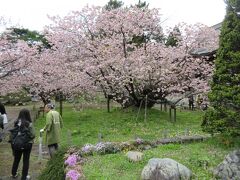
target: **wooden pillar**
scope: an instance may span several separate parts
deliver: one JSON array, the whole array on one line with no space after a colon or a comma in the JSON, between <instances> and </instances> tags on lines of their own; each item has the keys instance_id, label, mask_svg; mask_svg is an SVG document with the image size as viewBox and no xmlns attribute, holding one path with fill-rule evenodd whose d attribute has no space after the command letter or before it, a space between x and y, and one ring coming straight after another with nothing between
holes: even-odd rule
<instances>
[{"instance_id":1,"label":"wooden pillar","mask_svg":"<svg viewBox=\"0 0 240 180\"><path fill-rule=\"evenodd\" d=\"M147 101L148 95L146 95L145 102L145 110L144 121L146 124L147 118Z\"/></svg>"},{"instance_id":2,"label":"wooden pillar","mask_svg":"<svg viewBox=\"0 0 240 180\"><path fill-rule=\"evenodd\" d=\"M170 106L169 111L169 120L172 121L172 110Z\"/></svg>"},{"instance_id":3,"label":"wooden pillar","mask_svg":"<svg viewBox=\"0 0 240 180\"><path fill-rule=\"evenodd\" d=\"M110 110L110 98L108 94L107 96L107 111L109 114Z\"/></svg>"},{"instance_id":4,"label":"wooden pillar","mask_svg":"<svg viewBox=\"0 0 240 180\"><path fill-rule=\"evenodd\" d=\"M60 107L59 105L60 110L60 114L62 117L63 113L63 94L61 91L59 94L59 101L60 105L59 103Z\"/></svg>"},{"instance_id":5,"label":"wooden pillar","mask_svg":"<svg viewBox=\"0 0 240 180\"><path fill-rule=\"evenodd\" d=\"M176 107L174 105L174 122L176 122Z\"/></svg>"},{"instance_id":6,"label":"wooden pillar","mask_svg":"<svg viewBox=\"0 0 240 180\"><path fill-rule=\"evenodd\" d=\"M174 105L170 105L169 110L169 117L170 121L176 122L176 106ZM173 114L172 112L173 109Z\"/></svg>"},{"instance_id":7,"label":"wooden pillar","mask_svg":"<svg viewBox=\"0 0 240 180\"><path fill-rule=\"evenodd\" d=\"M164 111L167 112L167 102L165 100L164 105Z\"/></svg>"},{"instance_id":8,"label":"wooden pillar","mask_svg":"<svg viewBox=\"0 0 240 180\"><path fill-rule=\"evenodd\" d=\"M139 114L142 106L143 98L140 103L140 106L139 106L137 115L136 120L137 121Z\"/></svg>"}]
</instances>

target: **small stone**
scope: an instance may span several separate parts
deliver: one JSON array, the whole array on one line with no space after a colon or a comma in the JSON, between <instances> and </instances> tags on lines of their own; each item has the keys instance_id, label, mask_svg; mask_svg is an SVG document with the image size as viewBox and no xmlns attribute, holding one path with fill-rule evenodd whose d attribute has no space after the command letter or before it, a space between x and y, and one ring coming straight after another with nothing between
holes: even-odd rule
<instances>
[{"instance_id":1,"label":"small stone","mask_svg":"<svg viewBox=\"0 0 240 180\"><path fill-rule=\"evenodd\" d=\"M133 162L137 162L142 160L143 154L143 153L135 151L128 151L126 155L129 160Z\"/></svg>"}]
</instances>

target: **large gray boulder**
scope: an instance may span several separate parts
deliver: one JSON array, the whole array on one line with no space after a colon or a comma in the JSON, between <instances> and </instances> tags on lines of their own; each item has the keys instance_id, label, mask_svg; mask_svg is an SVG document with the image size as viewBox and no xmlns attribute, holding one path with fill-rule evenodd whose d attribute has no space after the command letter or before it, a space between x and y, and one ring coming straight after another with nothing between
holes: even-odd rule
<instances>
[{"instance_id":1,"label":"large gray boulder","mask_svg":"<svg viewBox=\"0 0 240 180\"><path fill-rule=\"evenodd\" d=\"M216 177L221 179L224 180L230 180L228 179L235 180L240 180L240 149L238 150L236 150L227 155L222 163L221 162L213 172Z\"/></svg>"},{"instance_id":2,"label":"large gray boulder","mask_svg":"<svg viewBox=\"0 0 240 180\"><path fill-rule=\"evenodd\" d=\"M141 178L144 180L157 180L155 179L164 180L187 180L191 179L192 173L188 168L183 165L179 163L174 160L167 158L159 159L161 158L151 158L148 163L144 168L142 171Z\"/></svg>"}]
</instances>

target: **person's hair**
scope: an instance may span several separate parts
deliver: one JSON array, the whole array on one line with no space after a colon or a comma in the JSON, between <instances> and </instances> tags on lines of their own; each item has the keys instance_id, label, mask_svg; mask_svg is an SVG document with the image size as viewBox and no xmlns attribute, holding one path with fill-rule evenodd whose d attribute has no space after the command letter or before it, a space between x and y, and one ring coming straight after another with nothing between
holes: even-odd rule
<instances>
[{"instance_id":1,"label":"person's hair","mask_svg":"<svg viewBox=\"0 0 240 180\"><path fill-rule=\"evenodd\" d=\"M6 114L6 111L4 106L0 101L0 113L2 114Z\"/></svg>"},{"instance_id":2,"label":"person's hair","mask_svg":"<svg viewBox=\"0 0 240 180\"><path fill-rule=\"evenodd\" d=\"M45 105L50 109L54 109L55 107L55 105L51 103L49 103Z\"/></svg>"},{"instance_id":3,"label":"person's hair","mask_svg":"<svg viewBox=\"0 0 240 180\"><path fill-rule=\"evenodd\" d=\"M17 120L17 121L21 120L21 124L22 128L23 126L28 127L29 125L32 121L30 113L31 112L27 109L22 109L19 113Z\"/></svg>"}]
</instances>

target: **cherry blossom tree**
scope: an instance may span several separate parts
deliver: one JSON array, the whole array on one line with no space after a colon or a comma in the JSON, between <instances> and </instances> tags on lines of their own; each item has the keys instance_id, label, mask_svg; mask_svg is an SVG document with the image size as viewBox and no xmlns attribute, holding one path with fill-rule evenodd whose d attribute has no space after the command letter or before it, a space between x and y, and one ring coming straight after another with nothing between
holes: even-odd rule
<instances>
[{"instance_id":1,"label":"cherry blossom tree","mask_svg":"<svg viewBox=\"0 0 240 180\"><path fill-rule=\"evenodd\" d=\"M94 84L103 92L106 98L112 99L120 103L124 107L132 105L139 106L146 100L150 108L157 100L163 100L169 95L177 93L183 94L191 89L192 92L209 91L208 81L211 77L213 69L212 63L206 60L208 58L196 58L191 54L194 50L205 47L210 51L216 49L218 44L218 34L212 29L199 24L195 25L191 25L181 24L177 26L181 33L178 37L178 42L176 46L168 46L162 41L157 41L155 37L163 36L159 9L140 9L136 7L114 9L109 11L99 7L85 7L81 11L73 12L65 17L51 17L53 24L46 29L46 34L49 41L53 43L59 58L71 72L80 79L85 76L82 74L88 75L85 81L80 83ZM134 40L141 38L140 43ZM87 83L89 79L92 83Z\"/></svg>"},{"instance_id":2,"label":"cherry blossom tree","mask_svg":"<svg viewBox=\"0 0 240 180\"><path fill-rule=\"evenodd\" d=\"M74 72L72 68L69 68L67 63L63 60L63 55L66 56L66 54L63 54L53 48L54 49L47 49L39 55L39 60L33 62L32 66L29 69L32 75L28 75L24 78L27 78L28 86L31 87L31 91L33 91L39 95L42 99L45 105L46 104L50 96L56 96L60 92L66 95L71 94L78 94L84 91L87 85L91 81L84 79L89 76L84 73L78 72Z\"/></svg>"},{"instance_id":3,"label":"cherry blossom tree","mask_svg":"<svg viewBox=\"0 0 240 180\"><path fill-rule=\"evenodd\" d=\"M65 65L61 60L54 49L49 49L50 45L46 44L46 39L41 35L26 29L13 28L9 28L4 31L1 37L1 51L0 62L1 72L0 76L1 82L5 85L0 87L1 94L6 94L12 92L17 92L23 88L28 92L38 94L45 105L48 101L50 97L55 95L60 91L66 93L72 92L70 93L76 92L77 88L81 89L81 84L73 79L77 76L72 73ZM44 42L41 41L42 38ZM82 80L83 83L83 77Z\"/></svg>"},{"instance_id":4,"label":"cherry blossom tree","mask_svg":"<svg viewBox=\"0 0 240 180\"><path fill-rule=\"evenodd\" d=\"M5 92L9 92L10 89L16 89L16 87L18 87L17 79L22 75L26 73L26 69L30 64L37 52L35 48L33 46L31 49L25 41L12 41L12 40L8 38L7 34L2 34L0 41L0 79L2 83L5 85L0 87L0 91L1 93ZM15 81L15 83L9 84L10 81Z\"/></svg>"},{"instance_id":5,"label":"cherry blossom tree","mask_svg":"<svg viewBox=\"0 0 240 180\"><path fill-rule=\"evenodd\" d=\"M149 108L156 102L165 100L167 96L174 94L183 94L191 89L192 92L208 90L208 81L211 77L213 68L212 64L204 58L196 58L191 54L194 50L204 47L210 50L216 49L218 42L217 34L214 30L202 25L192 25L180 24L177 27L181 33L176 33L177 43L175 46L169 46L161 39L164 35L160 26L161 22L159 10L133 7L108 10L100 7L86 7L78 12L73 12L65 17L51 17L53 24L46 29L45 36L51 44L52 49L46 49L40 53L36 53L35 49L26 45L20 44L21 41L12 44L8 41L1 41L1 43L7 47L1 49L1 67L5 67L4 71L8 70L10 76L1 75L3 80L9 84L5 90L14 89L23 85L40 94L44 92L52 93L60 90L66 93L93 92L100 89L108 99L113 99L125 107L133 105L140 106L145 100ZM15 64L8 67L18 67L16 71L9 70L4 62L9 59L9 62L19 62L20 64ZM7 46L9 42L13 47Z\"/></svg>"}]
</instances>

